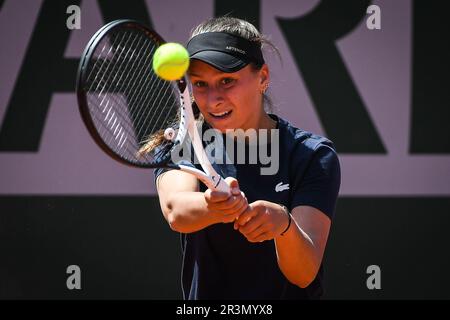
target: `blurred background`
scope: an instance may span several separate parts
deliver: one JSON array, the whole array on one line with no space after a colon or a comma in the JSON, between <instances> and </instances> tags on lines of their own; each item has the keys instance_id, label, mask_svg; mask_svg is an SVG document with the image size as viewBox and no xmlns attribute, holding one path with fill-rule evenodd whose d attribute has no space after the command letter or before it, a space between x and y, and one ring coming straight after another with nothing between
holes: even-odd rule
<instances>
[{"instance_id":1,"label":"blurred background","mask_svg":"<svg viewBox=\"0 0 450 320\"><path fill-rule=\"evenodd\" d=\"M154 28L168 41L185 43L192 28L209 17L227 14L247 19L265 33L280 50L282 60L269 53L266 57L272 73L270 93L276 105L275 112L300 128L329 137L335 144L341 161L342 185L324 262L326 270L326 299L450 299L450 260L448 246L450 242L450 169L449 42L449 27L441 1L293 0L163 0L108 1L104 0L0 0L0 299L178 299L182 297L180 282L181 251L178 234L170 230L161 213L153 182L153 170L130 168L114 162L94 144L80 118L75 95L75 79L79 58L88 40L98 28L110 21L121 18L137 19ZM66 285L67 267L75 264L81 269L81 290L69 290ZM382 287L371 291L367 286L368 266L379 266ZM69 28L74 13L72 5L79 6L79 28Z\"/></svg>"}]
</instances>

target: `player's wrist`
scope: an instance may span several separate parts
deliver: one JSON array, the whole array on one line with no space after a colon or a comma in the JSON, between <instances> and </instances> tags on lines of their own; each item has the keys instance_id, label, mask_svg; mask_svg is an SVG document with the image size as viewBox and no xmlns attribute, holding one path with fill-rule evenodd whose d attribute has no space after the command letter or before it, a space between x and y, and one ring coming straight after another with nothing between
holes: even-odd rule
<instances>
[{"instance_id":1,"label":"player's wrist","mask_svg":"<svg viewBox=\"0 0 450 320\"><path fill-rule=\"evenodd\" d=\"M280 236L284 236L289 229L290 229L292 222L292 216L289 210L286 206L280 204L281 207L283 211L286 216L287 220L286 226L280 234Z\"/></svg>"}]
</instances>

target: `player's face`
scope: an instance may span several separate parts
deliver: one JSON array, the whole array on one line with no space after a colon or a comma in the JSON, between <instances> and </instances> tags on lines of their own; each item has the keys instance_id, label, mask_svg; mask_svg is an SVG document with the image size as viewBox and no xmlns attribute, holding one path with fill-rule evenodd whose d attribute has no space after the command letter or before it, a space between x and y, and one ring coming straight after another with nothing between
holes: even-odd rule
<instances>
[{"instance_id":1,"label":"player's face","mask_svg":"<svg viewBox=\"0 0 450 320\"><path fill-rule=\"evenodd\" d=\"M268 69L265 64L261 69L256 71L249 65L234 73L225 73L201 61L193 59L190 65L189 74L193 89L195 100L206 121L219 131L224 132L228 129L236 129L263 128L267 117L262 106L262 96L261 91L268 79Z\"/></svg>"}]
</instances>

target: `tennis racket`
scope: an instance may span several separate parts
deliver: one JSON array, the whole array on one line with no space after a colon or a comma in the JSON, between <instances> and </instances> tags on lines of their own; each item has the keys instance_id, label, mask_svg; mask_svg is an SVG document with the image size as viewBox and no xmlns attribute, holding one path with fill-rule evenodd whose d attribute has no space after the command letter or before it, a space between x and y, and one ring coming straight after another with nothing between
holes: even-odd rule
<instances>
[{"instance_id":1,"label":"tennis racket","mask_svg":"<svg viewBox=\"0 0 450 320\"><path fill-rule=\"evenodd\" d=\"M219 174L214 170L203 147L193 113L189 82L186 76L178 81L166 81L159 78L151 68L154 51L165 41L156 32L133 20L117 20L107 24L97 31L87 44L80 61L77 77L77 97L81 116L90 134L99 147L115 160L131 166L145 168L168 168L177 169L194 175L210 189L229 192L229 187ZM203 170L196 169L191 161L172 161L171 152L186 140L189 135L196 156Z\"/></svg>"}]
</instances>

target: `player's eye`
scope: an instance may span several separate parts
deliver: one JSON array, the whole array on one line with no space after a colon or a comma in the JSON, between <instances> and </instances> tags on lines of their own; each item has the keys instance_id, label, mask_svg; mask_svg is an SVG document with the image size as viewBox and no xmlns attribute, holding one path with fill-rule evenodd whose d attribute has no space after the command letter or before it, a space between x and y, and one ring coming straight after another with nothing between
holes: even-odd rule
<instances>
[{"instance_id":1,"label":"player's eye","mask_svg":"<svg viewBox=\"0 0 450 320\"><path fill-rule=\"evenodd\" d=\"M235 81L235 79L231 78L224 78L221 80L221 84L224 85L230 85L234 83Z\"/></svg>"},{"instance_id":2,"label":"player's eye","mask_svg":"<svg viewBox=\"0 0 450 320\"><path fill-rule=\"evenodd\" d=\"M194 81L193 85L196 87L200 88L207 87L207 83L203 81Z\"/></svg>"}]
</instances>

